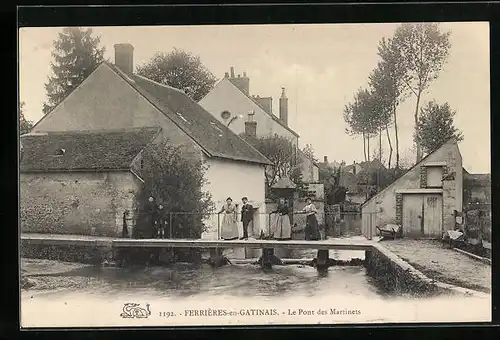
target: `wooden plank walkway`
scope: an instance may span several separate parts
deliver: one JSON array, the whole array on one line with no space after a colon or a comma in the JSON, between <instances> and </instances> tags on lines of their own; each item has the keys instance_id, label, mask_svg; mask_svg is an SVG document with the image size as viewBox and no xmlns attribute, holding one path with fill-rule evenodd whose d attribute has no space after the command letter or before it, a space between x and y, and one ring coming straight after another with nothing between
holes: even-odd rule
<instances>
[{"instance_id":1,"label":"wooden plank walkway","mask_svg":"<svg viewBox=\"0 0 500 340\"><path fill-rule=\"evenodd\" d=\"M220 248L252 248L257 249L281 247L291 249L344 250L370 250L377 241L371 241L364 239L330 239L318 241L294 240L283 241L277 240L262 240L258 239L238 240L229 241L225 240L189 239L132 239L75 235L37 234L21 234L21 239L27 243L36 244L59 245L78 245L111 246L117 248L197 248L201 249Z\"/></svg>"}]
</instances>

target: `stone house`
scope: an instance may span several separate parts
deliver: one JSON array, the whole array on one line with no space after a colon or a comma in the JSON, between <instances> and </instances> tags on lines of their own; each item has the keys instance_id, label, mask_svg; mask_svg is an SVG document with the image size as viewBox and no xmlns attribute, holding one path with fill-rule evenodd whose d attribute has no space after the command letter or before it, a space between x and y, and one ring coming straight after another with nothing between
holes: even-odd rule
<instances>
[{"instance_id":1,"label":"stone house","mask_svg":"<svg viewBox=\"0 0 500 340\"><path fill-rule=\"evenodd\" d=\"M20 218L22 232L74 234L109 236L120 236L122 229L122 218L124 210L129 210L131 219L133 216L137 194L143 182L139 174L141 165L140 156L142 150L159 136L161 128L137 128L118 131L75 131L26 134L21 137L23 145L20 163Z\"/></svg>"},{"instance_id":2,"label":"stone house","mask_svg":"<svg viewBox=\"0 0 500 340\"><path fill-rule=\"evenodd\" d=\"M391 224L402 225L403 236L416 237L425 237L440 238L444 230L454 229L456 221L456 212L462 212L463 200L463 175L462 158L456 141L452 139L424 158L399 178L383 190L362 204L362 229L363 235L369 238L376 235L376 227Z\"/></svg>"},{"instance_id":3,"label":"stone house","mask_svg":"<svg viewBox=\"0 0 500 340\"><path fill-rule=\"evenodd\" d=\"M288 122L288 98L283 87L279 103L279 117L273 113L272 97L261 97L257 95L250 95L250 80L246 74L235 76L233 67L231 67L230 73L226 73L225 75L207 95L199 101L199 104L212 114L216 119L229 126L229 128L237 134L244 133L258 137L278 135L289 139L297 149L297 157L300 162L303 181L307 183L319 183L319 168L317 164L303 153L298 147L299 134L289 127Z\"/></svg>"},{"instance_id":4,"label":"stone house","mask_svg":"<svg viewBox=\"0 0 500 340\"><path fill-rule=\"evenodd\" d=\"M203 189L211 194L218 210L229 196L237 202L244 196L249 197L257 216L254 228L258 233L264 215L265 203L265 167L270 161L228 128L180 90L154 82L133 72L133 46L129 44L116 44L115 49L115 65L104 61L72 92L56 107L36 124L32 129L34 133L64 131L126 129L144 127L160 127L159 138L182 147L188 157L195 157L204 161L208 168L206 175L207 182ZM216 236L218 220L215 214L205 222L209 230L203 237L212 238Z\"/></svg>"}]
</instances>

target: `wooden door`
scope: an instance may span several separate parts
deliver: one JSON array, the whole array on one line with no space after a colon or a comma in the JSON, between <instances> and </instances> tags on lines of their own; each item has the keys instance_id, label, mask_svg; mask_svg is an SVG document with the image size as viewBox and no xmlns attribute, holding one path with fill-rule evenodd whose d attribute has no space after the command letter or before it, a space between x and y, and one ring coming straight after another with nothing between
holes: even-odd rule
<instances>
[{"instance_id":1,"label":"wooden door","mask_svg":"<svg viewBox=\"0 0 500 340\"><path fill-rule=\"evenodd\" d=\"M442 235L442 221L443 217L442 212L442 207L443 203L441 194L430 194L424 196L424 232L425 236L430 237L435 237L440 238Z\"/></svg>"},{"instance_id":2,"label":"wooden door","mask_svg":"<svg viewBox=\"0 0 500 340\"><path fill-rule=\"evenodd\" d=\"M403 235L413 237L418 237L423 236L424 231L422 223L423 203L423 196L418 194L403 194L402 221Z\"/></svg>"}]
</instances>

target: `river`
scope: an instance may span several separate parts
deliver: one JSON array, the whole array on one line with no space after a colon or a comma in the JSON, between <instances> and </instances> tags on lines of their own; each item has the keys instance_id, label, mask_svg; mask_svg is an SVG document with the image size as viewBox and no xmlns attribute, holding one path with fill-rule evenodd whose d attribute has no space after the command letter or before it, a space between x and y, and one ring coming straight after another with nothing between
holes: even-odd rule
<instances>
[{"instance_id":1,"label":"river","mask_svg":"<svg viewBox=\"0 0 500 340\"><path fill-rule=\"evenodd\" d=\"M21 320L23 327L78 327L192 325L308 324L402 322L424 322L489 321L491 317L491 299L469 297L466 304L464 297L444 296L429 298L390 295L380 290L372 279L367 276L364 267L330 267L328 272L320 274L312 267L301 265L274 266L269 272L251 264L234 264L214 269L207 265L176 264L169 267L135 267L131 268L97 267L43 260L22 259L22 268L24 273L35 286L21 292ZM124 303L139 303L143 309L148 303L151 315L142 319L120 318ZM332 251L330 257L338 259L360 258L364 256L363 252ZM303 258L313 254L301 253Z\"/></svg>"}]
</instances>

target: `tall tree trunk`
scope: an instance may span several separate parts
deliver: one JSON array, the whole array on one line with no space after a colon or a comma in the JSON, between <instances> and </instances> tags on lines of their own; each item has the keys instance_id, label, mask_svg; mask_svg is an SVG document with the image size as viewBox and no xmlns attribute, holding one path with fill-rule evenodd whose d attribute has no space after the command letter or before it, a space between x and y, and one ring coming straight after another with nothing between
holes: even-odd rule
<instances>
[{"instance_id":1,"label":"tall tree trunk","mask_svg":"<svg viewBox=\"0 0 500 340\"><path fill-rule=\"evenodd\" d=\"M396 156L396 168L399 169L399 162L400 158L399 151L399 146L398 129L397 122L396 105L393 106L393 107L394 129L395 127L395 138Z\"/></svg>"},{"instance_id":2,"label":"tall tree trunk","mask_svg":"<svg viewBox=\"0 0 500 340\"><path fill-rule=\"evenodd\" d=\"M379 127L379 160L381 164L382 162L382 139L381 132L382 134L382 129L383 128Z\"/></svg>"},{"instance_id":3,"label":"tall tree trunk","mask_svg":"<svg viewBox=\"0 0 500 340\"><path fill-rule=\"evenodd\" d=\"M370 136L371 135L367 134L367 147L368 161L371 161L370 154Z\"/></svg>"},{"instance_id":4,"label":"tall tree trunk","mask_svg":"<svg viewBox=\"0 0 500 340\"><path fill-rule=\"evenodd\" d=\"M367 160L366 145L366 137L364 131L363 133L363 143L364 157L365 161Z\"/></svg>"},{"instance_id":5,"label":"tall tree trunk","mask_svg":"<svg viewBox=\"0 0 500 340\"><path fill-rule=\"evenodd\" d=\"M390 137L388 125L387 124L385 128L389 145L389 150L388 165L389 170L391 167L392 155L393 151L391 139Z\"/></svg>"},{"instance_id":6,"label":"tall tree trunk","mask_svg":"<svg viewBox=\"0 0 500 340\"><path fill-rule=\"evenodd\" d=\"M415 107L414 122L415 125L414 129L416 129L418 123L419 103L420 105L421 92L419 88L419 92L417 94L416 109ZM420 144L416 135L415 136L416 154L416 163L418 163L422 158L422 152Z\"/></svg>"}]
</instances>

